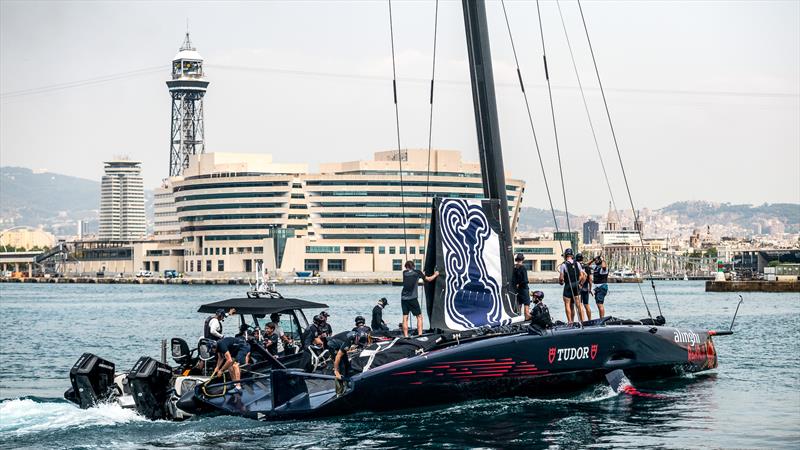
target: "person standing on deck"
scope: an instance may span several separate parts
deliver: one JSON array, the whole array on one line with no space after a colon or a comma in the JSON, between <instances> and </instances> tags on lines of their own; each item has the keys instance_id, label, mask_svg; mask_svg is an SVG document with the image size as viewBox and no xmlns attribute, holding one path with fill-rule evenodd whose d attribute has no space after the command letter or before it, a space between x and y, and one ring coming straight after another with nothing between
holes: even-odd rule
<instances>
[{"instance_id":1,"label":"person standing on deck","mask_svg":"<svg viewBox=\"0 0 800 450\"><path fill-rule=\"evenodd\" d=\"M564 252L564 260L559 269L559 284L565 286L562 293L568 325L574 322L575 313L573 306L578 302L579 290L579 284L585 276L580 263L574 260L574 254L572 248L567 248ZM580 313L578 319L581 320Z\"/></svg>"},{"instance_id":2,"label":"person standing on deck","mask_svg":"<svg viewBox=\"0 0 800 450\"><path fill-rule=\"evenodd\" d=\"M515 263L512 276L512 282L517 294L517 303L523 307L524 316L526 321L530 321L530 303L531 303L527 270L523 263L525 259L524 255L522 253L518 253L515 258Z\"/></svg>"},{"instance_id":3,"label":"person standing on deck","mask_svg":"<svg viewBox=\"0 0 800 450\"><path fill-rule=\"evenodd\" d=\"M584 258L582 254L578 253L575 258L575 259L581 266L583 270L584 279L580 284L580 304L577 306L581 314L582 319L585 313L585 320L591 320L591 310L589 306L589 299L592 283L592 270L590 266L584 262Z\"/></svg>"},{"instance_id":4,"label":"person standing on deck","mask_svg":"<svg viewBox=\"0 0 800 450\"><path fill-rule=\"evenodd\" d=\"M595 267L593 273L593 279L595 287L594 291L594 295L600 318L605 317L604 302L608 292L608 286L607 284L609 271L605 259L599 254L594 260Z\"/></svg>"},{"instance_id":5,"label":"person standing on deck","mask_svg":"<svg viewBox=\"0 0 800 450\"><path fill-rule=\"evenodd\" d=\"M418 299L418 281L423 278L426 282L430 282L438 278L439 272L435 271L431 276L427 276L421 271L416 268L413 261L407 261L403 273L403 286L401 294L402 326L403 336L408 338L409 317L409 313L413 314L417 320L417 329L418 335L423 335L423 318L420 305Z\"/></svg>"}]
</instances>

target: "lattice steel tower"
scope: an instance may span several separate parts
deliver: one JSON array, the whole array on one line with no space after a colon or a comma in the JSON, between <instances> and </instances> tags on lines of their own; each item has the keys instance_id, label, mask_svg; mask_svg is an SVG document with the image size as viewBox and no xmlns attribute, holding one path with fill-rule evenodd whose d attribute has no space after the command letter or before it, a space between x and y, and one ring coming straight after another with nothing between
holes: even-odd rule
<instances>
[{"instance_id":1,"label":"lattice steel tower","mask_svg":"<svg viewBox=\"0 0 800 450\"><path fill-rule=\"evenodd\" d=\"M172 79L166 82L172 99L172 113L170 147L170 161L169 176L181 175L189 162L189 155L201 154L205 152L204 137L203 98L209 82L205 80L203 69L203 59L192 45L188 30L183 44L173 60L172 67Z\"/></svg>"}]
</instances>

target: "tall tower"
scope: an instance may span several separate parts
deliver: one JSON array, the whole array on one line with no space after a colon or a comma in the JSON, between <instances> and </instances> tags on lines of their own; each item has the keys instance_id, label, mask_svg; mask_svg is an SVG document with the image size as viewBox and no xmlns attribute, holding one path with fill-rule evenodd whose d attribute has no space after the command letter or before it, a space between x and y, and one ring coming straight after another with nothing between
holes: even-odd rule
<instances>
[{"instance_id":1,"label":"tall tower","mask_svg":"<svg viewBox=\"0 0 800 450\"><path fill-rule=\"evenodd\" d=\"M104 162L105 173L101 182L100 219L99 234L100 240L130 240L144 237L146 230L145 207L143 182L141 174L141 162L124 159L120 159Z\"/></svg>"},{"instance_id":2,"label":"tall tower","mask_svg":"<svg viewBox=\"0 0 800 450\"><path fill-rule=\"evenodd\" d=\"M171 116L170 161L169 176L176 176L181 175L184 169L188 167L189 155L201 154L205 152L204 139L203 99L209 82L205 80L203 69L203 59L192 45L188 30L183 44L173 60L172 67L172 79L166 82L172 99Z\"/></svg>"}]
</instances>

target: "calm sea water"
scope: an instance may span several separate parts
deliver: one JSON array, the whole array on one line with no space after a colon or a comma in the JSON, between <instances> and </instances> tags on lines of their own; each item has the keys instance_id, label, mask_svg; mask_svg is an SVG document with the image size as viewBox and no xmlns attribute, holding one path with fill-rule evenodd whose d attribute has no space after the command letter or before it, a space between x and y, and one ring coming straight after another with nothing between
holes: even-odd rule
<instances>
[{"instance_id":1,"label":"calm sea water","mask_svg":"<svg viewBox=\"0 0 800 450\"><path fill-rule=\"evenodd\" d=\"M424 448L603 447L732 448L800 448L800 294L746 294L733 336L716 338L720 367L710 373L636 385L640 391L662 393L666 398L648 398L614 394L606 385L596 385L577 395L545 400L521 398L469 402L425 409L377 414L367 413L310 421L264 423L233 417L200 418L181 423L148 421L112 404L84 411L61 399L72 363L86 350L112 360L122 369L130 367L141 355L159 356L160 339L174 336L195 337L201 333L204 316L195 312L200 304L241 295L242 286L76 285L0 284L0 357L0 446L7 448L277 448ZM731 293L705 293L701 282L661 282L658 286L662 309L670 325L715 329L727 328L739 297ZM400 322L398 287L292 286L282 288L284 295L328 303L334 331L350 327L355 314L368 315L377 298L385 296L391 300L385 315L388 324ZM607 312L618 317L642 318L646 316L637 285L612 285L607 302ZM562 316L557 285L541 286L552 312ZM647 285L643 287L654 315L657 307Z\"/></svg>"}]
</instances>

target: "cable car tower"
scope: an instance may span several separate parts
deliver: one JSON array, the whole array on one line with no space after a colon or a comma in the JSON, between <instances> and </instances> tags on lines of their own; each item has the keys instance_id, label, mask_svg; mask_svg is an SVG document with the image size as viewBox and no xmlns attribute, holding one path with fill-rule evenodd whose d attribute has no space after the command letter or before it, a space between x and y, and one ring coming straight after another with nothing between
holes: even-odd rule
<instances>
[{"instance_id":1,"label":"cable car tower","mask_svg":"<svg viewBox=\"0 0 800 450\"><path fill-rule=\"evenodd\" d=\"M203 58L192 45L187 30L184 42L172 61L172 79L166 82L172 99L171 115L172 114L170 142L170 161L169 176L180 176L188 165L189 161L189 155L203 154L205 150L204 139L203 98L209 82L205 80L203 69Z\"/></svg>"}]
</instances>

